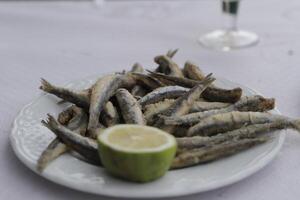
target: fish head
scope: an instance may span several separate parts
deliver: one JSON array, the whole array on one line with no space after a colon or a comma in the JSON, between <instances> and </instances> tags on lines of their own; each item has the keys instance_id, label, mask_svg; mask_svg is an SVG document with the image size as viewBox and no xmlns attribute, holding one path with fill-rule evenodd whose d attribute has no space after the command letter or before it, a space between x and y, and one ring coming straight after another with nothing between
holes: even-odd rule
<instances>
[{"instance_id":1,"label":"fish head","mask_svg":"<svg viewBox=\"0 0 300 200\"><path fill-rule=\"evenodd\" d=\"M275 105L275 99L273 98L268 98L260 97L260 100L257 106L257 110L262 112L265 111L271 110L274 109Z\"/></svg>"}]
</instances>

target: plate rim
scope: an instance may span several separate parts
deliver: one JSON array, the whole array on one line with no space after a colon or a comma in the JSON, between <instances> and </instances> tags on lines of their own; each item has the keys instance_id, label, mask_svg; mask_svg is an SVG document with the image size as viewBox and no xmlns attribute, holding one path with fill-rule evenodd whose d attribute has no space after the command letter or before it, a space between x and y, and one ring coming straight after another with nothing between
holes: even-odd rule
<instances>
[{"instance_id":1,"label":"plate rim","mask_svg":"<svg viewBox=\"0 0 300 200\"><path fill-rule=\"evenodd\" d=\"M14 136L17 128L17 122L21 115L25 110L36 102L40 99L46 96L50 96L50 94L43 93L33 98L29 103L25 104L22 108L16 115L12 124L12 128L9 137L10 143L13 150L18 159L36 174L56 184L79 191L92 194L110 197L125 198L141 198L145 199L154 198L160 198L177 197L190 195L197 194L210 191L234 184L241 181L259 171L271 162L278 154L283 145L286 135L286 130L282 130L278 137L278 141L271 151L267 153L264 157L258 160L255 164L248 167L239 173L233 175L227 178L209 185L205 187L197 188L192 189L185 192L181 191L179 192L175 191L171 194L161 194L157 195L154 193L150 195L144 195L132 193L127 193L126 196L115 193L109 191L107 192L104 190L98 190L101 192L95 192L94 190L84 189L75 184L70 184L63 179L57 180L57 177L49 175L48 173L38 173L34 167L34 165L22 155L22 153L18 147L17 141ZM221 77L217 77L216 76L217 80L224 81L247 88L250 91L259 95L262 94L253 89L246 86ZM84 78L71 81L64 85L75 84L80 81L91 79L96 77L98 75L92 75ZM276 107L272 110L279 114L282 114Z\"/></svg>"}]
</instances>

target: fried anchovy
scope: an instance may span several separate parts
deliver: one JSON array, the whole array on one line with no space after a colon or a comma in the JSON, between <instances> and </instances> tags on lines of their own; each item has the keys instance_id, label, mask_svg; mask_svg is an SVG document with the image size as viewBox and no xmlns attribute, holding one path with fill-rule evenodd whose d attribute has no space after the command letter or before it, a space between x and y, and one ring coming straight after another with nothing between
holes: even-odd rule
<instances>
[{"instance_id":1,"label":"fried anchovy","mask_svg":"<svg viewBox=\"0 0 300 200\"><path fill-rule=\"evenodd\" d=\"M157 115L161 114L172 105L175 101L175 99L166 99L164 100L153 104L149 104L145 106L144 105L143 111L144 109L144 115L148 125L149 125L153 124ZM231 104L226 103L214 102L208 102L196 101L194 103L189 111L189 113L197 112L201 112L211 110L219 109L224 108L230 105Z\"/></svg>"},{"instance_id":2,"label":"fried anchovy","mask_svg":"<svg viewBox=\"0 0 300 200\"><path fill-rule=\"evenodd\" d=\"M78 93L82 93L80 94L86 95L86 98L90 98L91 88L94 86L92 85L91 87L77 92ZM61 105L67 103L68 103L68 101L64 99L62 99L56 103L58 104L56 105Z\"/></svg>"},{"instance_id":3,"label":"fried anchovy","mask_svg":"<svg viewBox=\"0 0 300 200\"><path fill-rule=\"evenodd\" d=\"M172 99L177 98L186 94L189 90L190 89L179 86L168 86L164 87L161 87L149 93L139 100L139 103L143 106L150 104L156 103L165 99Z\"/></svg>"},{"instance_id":4,"label":"fried anchovy","mask_svg":"<svg viewBox=\"0 0 300 200\"><path fill-rule=\"evenodd\" d=\"M89 98L90 94L88 90L79 91L79 92L69 89L55 86L51 84L47 81L45 79L41 79L41 84L40 89L46 92L54 95L62 99L75 104L80 107L88 109L89 107Z\"/></svg>"},{"instance_id":5,"label":"fried anchovy","mask_svg":"<svg viewBox=\"0 0 300 200\"><path fill-rule=\"evenodd\" d=\"M203 119L197 124L189 128L187 134L189 136L199 135L202 136L209 136L229 131L240 128L246 125L259 124L277 122L285 125L295 129L299 131L300 129L300 120L296 120L280 115L268 113L254 112L242 112L234 111L232 112L224 113L213 115L209 117Z\"/></svg>"},{"instance_id":6,"label":"fried anchovy","mask_svg":"<svg viewBox=\"0 0 300 200\"><path fill-rule=\"evenodd\" d=\"M190 79L197 80L203 80L205 78L205 74L201 71L199 67L193 63L189 61L187 61L184 66L183 71L183 72L185 76L186 77Z\"/></svg>"},{"instance_id":7,"label":"fried anchovy","mask_svg":"<svg viewBox=\"0 0 300 200\"><path fill-rule=\"evenodd\" d=\"M262 134L277 130L281 130L283 129L290 128L287 124L283 124L278 122L273 122L271 123L259 124L255 124L244 127L231 131L224 133L218 134L214 136L209 137L205 136L197 136L189 137L177 138L177 142L179 150L180 149L188 149L199 148L205 146L210 146L224 142L230 140L237 140L247 138L251 138L256 137L260 134Z\"/></svg>"},{"instance_id":8,"label":"fried anchovy","mask_svg":"<svg viewBox=\"0 0 300 200\"><path fill-rule=\"evenodd\" d=\"M145 123L144 117L139 104L133 96L125 89L118 89L116 93L116 97L119 104L124 121L128 124L137 124L144 125Z\"/></svg>"},{"instance_id":9,"label":"fried anchovy","mask_svg":"<svg viewBox=\"0 0 300 200\"><path fill-rule=\"evenodd\" d=\"M167 117L164 118L165 122L165 124L171 125L189 125L187 126L193 125L199 122L204 118L217 114L225 113L233 111L245 111L262 112L266 111L271 110L274 108L275 101L272 97L272 99L268 99L263 97L259 95L254 95L256 96L248 96L242 97L239 101L232 105L222 109L211 110L203 112L198 112L185 115L181 116Z\"/></svg>"},{"instance_id":10,"label":"fried anchovy","mask_svg":"<svg viewBox=\"0 0 300 200\"><path fill-rule=\"evenodd\" d=\"M163 115L168 116L180 116L185 114L189 111L193 104L199 97L204 90L216 79L209 77L207 77L203 82L203 84L201 84L197 85L190 90L189 90L187 94L178 98L163 114ZM160 128L167 132L172 133L174 129L174 126L166 125L168 126L164 125ZM162 122L157 122L160 123Z\"/></svg>"},{"instance_id":11,"label":"fried anchovy","mask_svg":"<svg viewBox=\"0 0 300 200\"><path fill-rule=\"evenodd\" d=\"M103 109L104 106L108 101L115 93L122 83L122 79L120 75L112 74L114 75L108 75L101 78L96 82L92 90L90 102L89 115L89 119L88 130L91 131L94 129L99 128L99 120L100 114Z\"/></svg>"},{"instance_id":12,"label":"fried anchovy","mask_svg":"<svg viewBox=\"0 0 300 200\"><path fill-rule=\"evenodd\" d=\"M79 91L76 91L61 87L58 87L51 84L47 81L43 79L41 80L42 84L40 87L40 89L46 92L54 95L62 99L58 104L62 104L68 102L73 103L77 106L88 110L90 106L90 98L92 90L95 84L93 84L90 88ZM142 79L142 77L137 78L135 77L129 72L130 73L116 73L111 75L119 75L121 74L123 76L120 76L121 82L120 87L124 88L129 89L133 88L136 84L136 79ZM149 79L154 79L150 77Z\"/></svg>"},{"instance_id":13,"label":"fried anchovy","mask_svg":"<svg viewBox=\"0 0 300 200\"><path fill-rule=\"evenodd\" d=\"M84 108L88 110L90 106L91 97L91 93L93 89L96 84L95 84L90 88L85 90L79 91L75 91L65 88L54 86L50 84L50 83L43 79L42 80L42 85L40 88L46 92L53 94L60 98L62 98L63 103L66 102L70 102L75 104L76 106ZM146 75L137 73L137 74L128 73L126 74L122 74L120 77L120 74L114 74L109 76L119 76L120 78L120 87L130 89L136 86L137 82L148 87L152 89L163 86L163 84L159 81L153 78Z\"/></svg>"},{"instance_id":14,"label":"fried anchovy","mask_svg":"<svg viewBox=\"0 0 300 200\"><path fill-rule=\"evenodd\" d=\"M48 166L48 164L57 158L61 155L68 151L68 147L63 143L61 141L57 136L47 147L42 153L37 162L37 169L40 173L41 172ZM82 109L81 111L83 112L77 112L73 115L72 119L68 120L69 121L64 123L68 124L67 128L74 131L74 132L78 134L85 135L87 124L87 115ZM72 108L75 109L77 108Z\"/></svg>"},{"instance_id":15,"label":"fried anchovy","mask_svg":"<svg viewBox=\"0 0 300 200\"><path fill-rule=\"evenodd\" d=\"M166 55L167 57L172 58L173 58L178 51L180 49L173 49L175 50L170 49L170 51L169 49Z\"/></svg>"},{"instance_id":16,"label":"fried anchovy","mask_svg":"<svg viewBox=\"0 0 300 200\"><path fill-rule=\"evenodd\" d=\"M62 141L71 149L75 151L81 155L85 158L91 163L95 164L96 165L101 165L100 156L99 158L98 151L98 146L96 141L89 138L84 137L72 131L61 125L50 115L48 115L48 119L46 121L42 120L42 124L52 131L58 138Z\"/></svg>"},{"instance_id":17,"label":"fried anchovy","mask_svg":"<svg viewBox=\"0 0 300 200\"><path fill-rule=\"evenodd\" d=\"M202 97L207 100L209 101L220 102L230 103L234 103L240 99L242 94L242 89L238 87L239 88L229 89L224 89L211 86L210 86L202 93ZM202 82L198 80L193 80L185 78L171 76L153 72L147 70L153 78L155 78L167 85L177 85L190 88L193 87L198 84Z\"/></svg>"},{"instance_id":18,"label":"fried anchovy","mask_svg":"<svg viewBox=\"0 0 300 200\"><path fill-rule=\"evenodd\" d=\"M155 56L154 61L158 64L159 64L160 71L162 71L167 74L170 75L178 77L184 77L182 72L178 65L169 57L165 55Z\"/></svg>"},{"instance_id":19,"label":"fried anchovy","mask_svg":"<svg viewBox=\"0 0 300 200\"><path fill-rule=\"evenodd\" d=\"M203 163L205 163L219 159L225 157L238 153L242 151L250 148L256 145L261 144L267 141L268 141L269 137L258 137L256 138L245 139L234 141L229 141L216 145L200 148L190 150L182 153L177 156L176 157L173 161L171 168L174 169L182 168L192 166Z\"/></svg>"},{"instance_id":20,"label":"fried anchovy","mask_svg":"<svg viewBox=\"0 0 300 200\"><path fill-rule=\"evenodd\" d=\"M242 94L242 92L241 88L235 88L230 90L226 89L223 89L215 87L210 86L202 93L202 97L207 100L211 101L220 102L230 103L234 103L239 100ZM202 80L200 81L193 80L185 78L178 77L166 75L149 71L150 70L147 70L153 78L155 78L159 80L163 83L167 85L177 85L185 87L191 88L198 84L202 84ZM211 74L207 75L210 76Z\"/></svg>"},{"instance_id":21,"label":"fried anchovy","mask_svg":"<svg viewBox=\"0 0 300 200\"><path fill-rule=\"evenodd\" d=\"M116 108L112 103L112 102L109 101L105 106L106 112L101 113L100 117L100 121L107 127L109 127L118 124L120 121L120 117Z\"/></svg>"}]
</instances>

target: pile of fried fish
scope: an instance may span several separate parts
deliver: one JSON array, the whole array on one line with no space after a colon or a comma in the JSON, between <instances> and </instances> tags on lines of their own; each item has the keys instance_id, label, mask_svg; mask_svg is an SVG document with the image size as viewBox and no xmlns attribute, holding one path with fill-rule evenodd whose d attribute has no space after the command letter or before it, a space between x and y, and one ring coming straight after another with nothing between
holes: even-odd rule
<instances>
[{"instance_id":1,"label":"pile of fried fish","mask_svg":"<svg viewBox=\"0 0 300 200\"><path fill-rule=\"evenodd\" d=\"M75 152L81 155L87 162L101 166L101 161L99 157L96 139L98 134L106 128L119 124L135 124L152 126L163 130L176 137L178 145L177 154L170 169L182 168L208 162L232 155L268 141L271 137L270 132L288 128L300 131L300 121L283 116L266 112L274 108L275 100L271 98L266 98L259 95L249 96L242 96L242 89L238 87L227 89L215 86L212 74L205 75L198 66L187 60L182 70L172 59L178 50L169 50L166 55L155 56L154 61L158 66L154 71L145 70L140 64L136 63L129 72L113 73L99 78L91 87L84 90L78 91L56 86L43 79L40 89L62 99L61 103L67 102L72 103L67 109L60 113L57 119L48 114L48 119L41 122L57 136L48 146L41 155L38 161L37 169L41 172L52 161L61 155L69 151Z\"/></svg>"}]
</instances>

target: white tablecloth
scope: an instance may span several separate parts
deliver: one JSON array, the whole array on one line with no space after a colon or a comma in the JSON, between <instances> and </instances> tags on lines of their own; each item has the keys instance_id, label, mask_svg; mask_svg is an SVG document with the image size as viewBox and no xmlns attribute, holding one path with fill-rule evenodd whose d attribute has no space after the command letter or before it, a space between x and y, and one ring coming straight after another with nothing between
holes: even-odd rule
<instances>
[{"instance_id":1,"label":"white tablecloth","mask_svg":"<svg viewBox=\"0 0 300 200\"><path fill-rule=\"evenodd\" d=\"M98 8L90 2L0 2L0 9L0 159L0 199L30 199L34 200L71 199L106 199L106 198L78 192L52 183L38 176L25 167L15 156L9 144L8 137L11 130L11 124L19 109L33 98L40 94L38 89L40 77L44 77L57 84L61 84L94 74L115 70L128 69L136 60L150 68L153 64L153 56L164 53L170 48L181 48L175 59L181 64L188 59L200 64L205 72L213 72L217 76L224 77L256 89L267 96L276 98L278 107L282 113L294 117L300 117L300 38L300 4L298 0L270 0L242 1L239 21L242 28L254 30L260 35L261 41L257 47L227 53L205 50L196 43L197 36L222 25L218 0L194 1L114 2L105 4L104 7ZM196 195L178 198L178 199L237 200L300 199L300 137L294 131L288 131L288 135L280 154L265 168L247 179L227 187L213 191Z\"/></svg>"}]
</instances>

